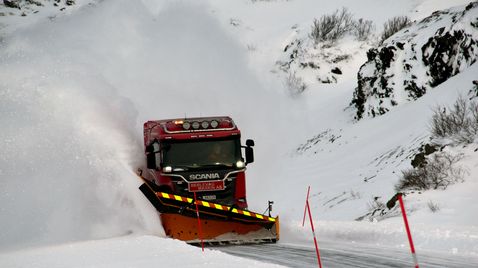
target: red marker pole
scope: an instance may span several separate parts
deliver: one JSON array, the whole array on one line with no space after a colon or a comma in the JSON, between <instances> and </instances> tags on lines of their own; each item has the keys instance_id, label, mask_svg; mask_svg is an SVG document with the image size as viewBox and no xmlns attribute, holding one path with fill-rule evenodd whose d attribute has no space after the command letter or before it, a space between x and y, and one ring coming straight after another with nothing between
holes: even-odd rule
<instances>
[{"instance_id":1,"label":"red marker pole","mask_svg":"<svg viewBox=\"0 0 478 268\"><path fill-rule=\"evenodd\" d=\"M306 204L308 211L310 222L312 230L312 231L314 238L314 242L317 256L318 262L319 267L322 268L321 260L319 251L318 244L316 237L315 231L312 219L310 208L308 200L307 200Z\"/></svg>"},{"instance_id":2,"label":"red marker pole","mask_svg":"<svg viewBox=\"0 0 478 268\"><path fill-rule=\"evenodd\" d=\"M322 268L321 260L320 255L318 244L315 232L315 230L312 218L310 207L308 200L310 190L310 186L309 185L306 201L306 206L305 204L306 211L308 211L309 218L313 235L314 237L314 243L316 251L318 262L318 264L319 268ZM304 221L305 219L305 212L304 214Z\"/></svg>"},{"instance_id":3,"label":"red marker pole","mask_svg":"<svg viewBox=\"0 0 478 268\"><path fill-rule=\"evenodd\" d=\"M306 216L307 208L308 201L310 189L310 186L308 186L307 196L306 197L306 201L304 209L303 221L302 226L303 228L304 226Z\"/></svg>"},{"instance_id":4,"label":"red marker pole","mask_svg":"<svg viewBox=\"0 0 478 268\"><path fill-rule=\"evenodd\" d=\"M196 207L196 211L198 222L199 237L201 241L202 250L204 253L204 244L203 240L201 224L200 219L198 207L198 202L196 196L196 192L194 192L194 199Z\"/></svg>"},{"instance_id":5,"label":"red marker pole","mask_svg":"<svg viewBox=\"0 0 478 268\"><path fill-rule=\"evenodd\" d=\"M398 198L400 205L405 226L407 233L408 238L410 246L413 259L414 260L415 268L419 268L419 266L415 250L413 242L412 237L409 226L407 218L403 201L401 192L398 194Z\"/></svg>"}]
</instances>

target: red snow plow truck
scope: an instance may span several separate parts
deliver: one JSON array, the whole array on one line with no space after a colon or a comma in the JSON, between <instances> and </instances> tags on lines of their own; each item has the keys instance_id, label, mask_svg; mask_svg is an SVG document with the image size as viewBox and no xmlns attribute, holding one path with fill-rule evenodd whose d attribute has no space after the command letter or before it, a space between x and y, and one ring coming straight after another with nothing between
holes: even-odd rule
<instances>
[{"instance_id":1,"label":"red snow plow truck","mask_svg":"<svg viewBox=\"0 0 478 268\"><path fill-rule=\"evenodd\" d=\"M245 172L246 166L254 161L253 150L254 140L247 140L245 146L241 145L241 133L232 118L225 117L211 117L149 121L144 124L144 141L147 164L147 170L139 170L138 174L144 182L139 188L159 212L162 224L166 233L169 237L185 241L191 244L199 244L202 240L207 244L275 243L279 238L279 218L270 216L272 202L269 202L268 215L252 212L247 209Z\"/></svg>"}]
</instances>

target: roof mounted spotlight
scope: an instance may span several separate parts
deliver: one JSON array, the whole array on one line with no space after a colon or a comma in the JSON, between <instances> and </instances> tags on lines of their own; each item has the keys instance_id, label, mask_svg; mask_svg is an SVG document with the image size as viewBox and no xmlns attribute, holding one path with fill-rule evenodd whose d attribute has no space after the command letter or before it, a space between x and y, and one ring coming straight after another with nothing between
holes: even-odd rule
<instances>
[{"instance_id":1,"label":"roof mounted spotlight","mask_svg":"<svg viewBox=\"0 0 478 268\"><path fill-rule=\"evenodd\" d=\"M183 129L188 130L191 128L191 124L188 122L184 122L182 126L183 126Z\"/></svg>"},{"instance_id":2,"label":"roof mounted spotlight","mask_svg":"<svg viewBox=\"0 0 478 268\"><path fill-rule=\"evenodd\" d=\"M199 129L200 125L200 123L196 121L192 123L192 128L196 130Z\"/></svg>"},{"instance_id":3,"label":"roof mounted spotlight","mask_svg":"<svg viewBox=\"0 0 478 268\"><path fill-rule=\"evenodd\" d=\"M217 128L219 124L218 121L214 120L212 120L210 124L212 128Z\"/></svg>"},{"instance_id":4,"label":"roof mounted spotlight","mask_svg":"<svg viewBox=\"0 0 478 268\"><path fill-rule=\"evenodd\" d=\"M209 126L209 122L208 121L204 121L201 123L201 127L204 129L207 129Z\"/></svg>"}]
</instances>

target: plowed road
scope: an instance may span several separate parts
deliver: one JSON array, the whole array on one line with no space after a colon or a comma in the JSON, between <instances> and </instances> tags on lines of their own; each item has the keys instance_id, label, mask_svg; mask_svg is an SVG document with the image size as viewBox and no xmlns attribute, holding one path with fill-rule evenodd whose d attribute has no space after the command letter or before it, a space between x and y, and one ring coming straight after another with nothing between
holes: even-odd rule
<instances>
[{"instance_id":1,"label":"plowed road","mask_svg":"<svg viewBox=\"0 0 478 268\"><path fill-rule=\"evenodd\" d=\"M413 267L413 260L407 248L402 249L367 246L356 244L349 244L345 245L338 243L332 243L323 243L319 244L322 263L324 268L362 267L366 268L377 267ZM314 248L307 248L285 244L265 244L263 245L226 246L214 248L229 254L281 265L288 267L318 267L317 257ZM423 252L417 251L420 267L461 268L478 268L478 256L464 256L456 254L446 254L434 252Z\"/></svg>"}]
</instances>

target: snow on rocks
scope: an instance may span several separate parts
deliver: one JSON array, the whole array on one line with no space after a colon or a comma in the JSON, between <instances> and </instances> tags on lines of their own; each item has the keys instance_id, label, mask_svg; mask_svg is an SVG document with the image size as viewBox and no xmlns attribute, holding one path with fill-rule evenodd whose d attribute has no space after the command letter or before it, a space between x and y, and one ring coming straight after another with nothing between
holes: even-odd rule
<instances>
[{"instance_id":1,"label":"snow on rocks","mask_svg":"<svg viewBox=\"0 0 478 268\"><path fill-rule=\"evenodd\" d=\"M47 19L51 21L55 20L58 16L67 15L77 10L86 5L93 5L99 1L97 0L83 0L83 1L67 0L0 0L0 36L5 35L18 29L42 21Z\"/></svg>"},{"instance_id":2,"label":"snow on rocks","mask_svg":"<svg viewBox=\"0 0 478 268\"><path fill-rule=\"evenodd\" d=\"M326 40L316 41L310 32L310 28L303 29L297 25L292 26L293 32L289 40L284 47L282 55L276 62L276 67L281 71L299 77L305 86L320 84L333 84L338 83L348 77L347 74L352 74L357 70L356 59L371 46L369 41L365 38L364 40L354 35L353 26L348 27L351 29L345 31L344 35L335 40ZM352 25L357 25L353 21Z\"/></svg>"},{"instance_id":3,"label":"snow on rocks","mask_svg":"<svg viewBox=\"0 0 478 268\"><path fill-rule=\"evenodd\" d=\"M442 83L451 77L461 72L478 60L478 2L473 2L467 5L435 12L430 16L415 24L400 31L385 41L380 48L371 48L367 53L367 62L362 65L358 74L358 85L354 93L352 104L357 110L355 118L359 120L364 117L374 117L388 112L392 107L421 97L430 89Z\"/></svg>"}]
</instances>

